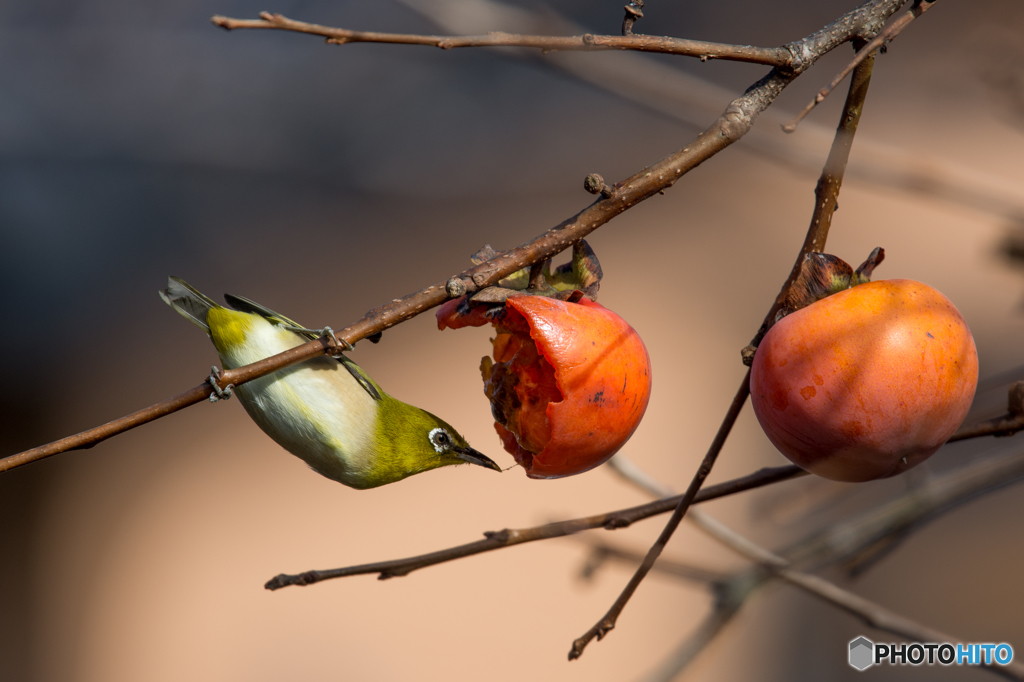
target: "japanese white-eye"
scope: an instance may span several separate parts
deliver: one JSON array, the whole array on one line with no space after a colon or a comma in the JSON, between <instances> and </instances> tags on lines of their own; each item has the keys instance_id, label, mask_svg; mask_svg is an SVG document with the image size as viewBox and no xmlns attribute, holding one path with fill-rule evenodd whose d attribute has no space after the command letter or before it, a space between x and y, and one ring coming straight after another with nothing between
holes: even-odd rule
<instances>
[{"instance_id":1,"label":"japanese white-eye","mask_svg":"<svg viewBox=\"0 0 1024 682\"><path fill-rule=\"evenodd\" d=\"M438 467L467 463L502 471L494 461L470 447L464 438L449 424L430 413L389 396L351 359L341 354L336 358L323 356L305 361L233 388L248 414L267 435L323 476L357 489L375 488ZM224 296L230 307L221 306L177 277L169 277L167 289L158 293L166 303L209 334L225 368L236 368L288 350L318 336L289 319L247 299L230 295Z\"/></svg>"}]
</instances>

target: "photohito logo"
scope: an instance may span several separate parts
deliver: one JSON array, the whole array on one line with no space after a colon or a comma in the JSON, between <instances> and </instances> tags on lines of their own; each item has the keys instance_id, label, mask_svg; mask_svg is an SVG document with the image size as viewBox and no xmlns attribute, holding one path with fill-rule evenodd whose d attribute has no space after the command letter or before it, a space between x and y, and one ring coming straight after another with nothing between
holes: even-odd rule
<instances>
[{"instance_id":1,"label":"photohito logo","mask_svg":"<svg viewBox=\"0 0 1024 682\"><path fill-rule=\"evenodd\" d=\"M969 644L935 643L912 643L908 644L882 643L875 643L865 637L861 636L849 642L848 663L860 672L875 664L904 665L939 664L944 666L955 665L1008 665L1013 659L1013 648L1008 644L981 643Z\"/></svg>"}]
</instances>

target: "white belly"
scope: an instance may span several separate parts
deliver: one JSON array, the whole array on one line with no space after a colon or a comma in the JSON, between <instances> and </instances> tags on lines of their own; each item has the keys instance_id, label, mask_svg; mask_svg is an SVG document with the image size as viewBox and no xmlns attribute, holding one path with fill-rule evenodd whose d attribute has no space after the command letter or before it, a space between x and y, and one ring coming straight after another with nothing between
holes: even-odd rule
<instances>
[{"instance_id":1,"label":"white belly","mask_svg":"<svg viewBox=\"0 0 1024 682\"><path fill-rule=\"evenodd\" d=\"M332 358L320 356L247 383L235 389L245 409L262 430L288 451L304 460L312 468L328 478L357 487L369 465L374 446L378 406L376 402L341 363ZM306 339L253 315L253 328L245 335L245 342L220 353L224 367L233 368L252 363L304 343Z\"/></svg>"}]
</instances>

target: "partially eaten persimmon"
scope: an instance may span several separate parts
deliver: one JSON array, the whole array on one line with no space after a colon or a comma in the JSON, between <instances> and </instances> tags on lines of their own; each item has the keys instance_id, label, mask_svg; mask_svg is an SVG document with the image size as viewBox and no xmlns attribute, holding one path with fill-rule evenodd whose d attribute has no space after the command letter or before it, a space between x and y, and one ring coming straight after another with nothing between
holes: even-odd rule
<instances>
[{"instance_id":1,"label":"partially eaten persimmon","mask_svg":"<svg viewBox=\"0 0 1024 682\"><path fill-rule=\"evenodd\" d=\"M504 446L531 478L556 478L581 473L602 464L620 449L639 425L648 404L651 387L650 357L639 335L621 317L585 297L574 303L541 296L513 296L505 302L504 311L492 319L497 333L492 342L494 356L482 359L481 369L497 432ZM448 326L439 313L439 327Z\"/></svg>"}]
</instances>

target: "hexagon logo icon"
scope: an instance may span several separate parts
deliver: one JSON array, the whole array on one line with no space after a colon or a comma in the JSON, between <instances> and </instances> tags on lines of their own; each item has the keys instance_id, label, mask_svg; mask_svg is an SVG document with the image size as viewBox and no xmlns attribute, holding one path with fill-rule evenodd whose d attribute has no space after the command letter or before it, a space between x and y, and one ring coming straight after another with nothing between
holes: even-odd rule
<instances>
[{"instance_id":1,"label":"hexagon logo icon","mask_svg":"<svg viewBox=\"0 0 1024 682\"><path fill-rule=\"evenodd\" d=\"M874 646L873 642L862 636L852 640L849 644L849 665L857 670L862 671L873 665L873 650Z\"/></svg>"}]
</instances>

